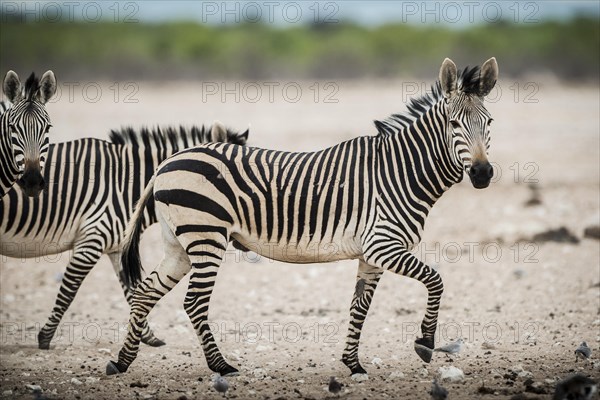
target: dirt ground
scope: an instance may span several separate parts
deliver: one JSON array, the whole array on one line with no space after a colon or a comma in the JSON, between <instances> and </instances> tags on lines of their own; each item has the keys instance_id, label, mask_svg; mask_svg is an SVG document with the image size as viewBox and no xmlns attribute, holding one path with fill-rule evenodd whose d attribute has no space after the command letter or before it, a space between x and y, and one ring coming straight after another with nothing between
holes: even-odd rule
<instances>
[{"instance_id":1,"label":"dirt ground","mask_svg":"<svg viewBox=\"0 0 600 400\"><path fill-rule=\"evenodd\" d=\"M467 342L462 352L452 358L436 353L430 365L422 363L413 350L413 342L424 312L427 292L418 282L386 273L381 281L363 331L360 359L369 373L367 381L354 380L340 361L349 317L348 310L355 282L356 261L306 265L283 264L229 250L212 298L210 316L220 348L241 374L229 379L228 398L313 399L332 397L325 388L332 375L344 385L340 398L427 399L431 383L442 367L454 366L465 372L462 382L443 382L452 399L471 399L550 398L557 380L577 371L598 380L600 374L600 241L584 237L584 228L600 224L599 101L597 86L563 86L550 80L500 81L501 94L487 106L493 116L491 159L501 176L488 189L477 191L466 180L449 191L433 209L426 224L423 244L416 250L420 258L439 269L445 284L437 345L462 337ZM43 397L60 399L113 398L167 399L222 398L212 387L211 374L182 305L187 282L180 283L154 310L149 319L156 333L168 343L159 349L142 346L138 358L124 375L106 377L104 373L107 360L115 359L125 336L128 310L108 258L104 257L83 284L48 352L37 349L36 337L53 304L69 254L26 260L0 258L0 398L35 398L28 385L40 385ZM75 89L71 100L65 86L60 100L47 106L53 121L54 142L89 136L106 137L108 130L122 125L211 123L215 118L239 130L251 123L250 145L287 150L316 150L355 136L375 133L371 121L402 110L405 99L419 82L334 82L336 93L325 83L302 83L300 100L291 103L277 87L270 100L265 85L262 96L256 103L250 86L239 85L239 95L207 95L207 85L178 83L162 84L134 83L136 103L126 103L124 83L117 95L110 82L101 83L102 94L97 102L91 102L95 93ZM144 234L142 249L145 268L150 271L162 252L156 225ZM574 349L585 340L595 352L589 362L575 362ZM538 234L563 227L567 229L543 236ZM338 103L324 102L329 94Z\"/></svg>"}]
</instances>

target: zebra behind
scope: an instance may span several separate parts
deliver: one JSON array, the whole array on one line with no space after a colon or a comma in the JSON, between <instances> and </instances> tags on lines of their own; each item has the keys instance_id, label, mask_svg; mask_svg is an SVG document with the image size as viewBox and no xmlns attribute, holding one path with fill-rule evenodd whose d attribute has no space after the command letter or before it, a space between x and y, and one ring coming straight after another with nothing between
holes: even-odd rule
<instances>
[{"instance_id":1,"label":"zebra behind","mask_svg":"<svg viewBox=\"0 0 600 400\"><path fill-rule=\"evenodd\" d=\"M48 149L49 140L50 119L44 105L53 97L56 91L56 80L52 71L47 71L40 80L32 73L23 86L17 74L11 70L6 75L3 82L3 91L7 98L9 103L4 103L0 114L0 204L3 197L17 181L28 196L36 196L43 188L45 183L42 175Z\"/></svg>"},{"instance_id":2,"label":"zebra behind","mask_svg":"<svg viewBox=\"0 0 600 400\"><path fill-rule=\"evenodd\" d=\"M0 204L0 255L22 258L39 257L71 250L71 256L49 319L37 336L39 348L48 349L60 321L73 300L82 282L103 254L108 255L119 278L121 269L118 253L126 224L140 195L157 167L164 159L182 149L212 141L245 144L249 131L239 134L224 128L219 122L208 128L175 128L135 131L129 128L111 132L111 142L90 138L50 145L44 176L49 186L36 198L27 198L19 188L13 188ZM145 325L143 341L151 346L159 346L165 343L154 336L151 330ZM147 227L156 221L154 210L150 207L144 215L143 227ZM122 284L127 300L132 301L126 286Z\"/></svg>"},{"instance_id":3,"label":"zebra behind","mask_svg":"<svg viewBox=\"0 0 600 400\"><path fill-rule=\"evenodd\" d=\"M435 202L467 172L474 188L486 188L494 173L488 159L490 115L482 102L496 84L498 73L497 61L493 57L481 66L459 72L451 60L445 59L441 67L439 80L428 94L411 101L406 114L397 114L376 123L378 135L357 138L318 152L298 153L267 150L224 144L208 144L184 151L166 160L160 167L144 192L127 229L122 263L129 283L137 283L142 275L138 247L138 232L143 224L144 205L153 203L163 233L164 259L135 289L131 310L129 330L117 361L108 362L107 374L125 372L137 356L141 332L146 317L155 304L191 270L184 306L202 346L209 368L223 375L238 372L223 357L213 337L208 321L209 302L219 267L230 238L264 257L288 262L307 263L351 259L358 259L357 281L350 309L350 322L342 362L354 373L366 373L359 362L358 351L361 330L379 280L385 270L423 282L428 292L427 309L421 325L422 337L415 340L415 350L424 362L431 360L443 284L440 275L409 252L420 240L426 217Z\"/></svg>"}]
</instances>

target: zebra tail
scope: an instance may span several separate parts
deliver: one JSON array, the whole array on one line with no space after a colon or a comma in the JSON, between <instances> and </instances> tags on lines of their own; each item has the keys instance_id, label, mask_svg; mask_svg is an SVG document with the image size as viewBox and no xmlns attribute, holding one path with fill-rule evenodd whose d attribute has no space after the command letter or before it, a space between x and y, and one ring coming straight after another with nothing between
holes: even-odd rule
<instances>
[{"instance_id":1,"label":"zebra tail","mask_svg":"<svg viewBox=\"0 0 600 400\"><path fill-rule=\"evenodd\" d=\"M154 183L156 174L149 181L136 205L132 216L127 226L122 246L122 252L121 259L123 280L128 288L134 288L140 282L143 269L140 256L139 249L140 236L143 225L144 217L144 210L148 201L153 194Z\"/></svg>"}]
</instances>

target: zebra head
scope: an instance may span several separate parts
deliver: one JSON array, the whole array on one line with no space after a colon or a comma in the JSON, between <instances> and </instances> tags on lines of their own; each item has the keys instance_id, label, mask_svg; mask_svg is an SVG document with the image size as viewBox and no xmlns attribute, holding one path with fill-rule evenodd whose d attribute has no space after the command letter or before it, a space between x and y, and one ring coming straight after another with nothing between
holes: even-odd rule
<instances>
[{"instance_id":1,"label":"zebra head","mask_svg":"<svg viewBox=\"0 0 600 400\"><path fill-rule=\"evenodd\" d=\"M446 131L449 135L454 161L469 175L472 185L476 188L486 188L489 184L493 175L493 168L488 159L488 153L490 141L490 125L493 119L483 103L484 97L488 95L495 85L498 75L498 67L496 59L492 57L483 64L481 68L465 69L459 76L456 65L446 57L440 69L440 82L446 105Z\"/></svg>"},{"instance_id":2,"label":"zebra head","mask_svg":"<svg viewBox=\"0 0 600 400\"><path fill-rule=\"evenodd\" d=\"M18 182L28 196L37 196L44 187L43 170L48 150L49 140L50 119L46 110L45 105L55 93L57 85L53 71L47 71L40 80L32 73L23 87L17 74L11 70L6 75L3 82L3 91L13 106L6 111L5 121L1 126L9 132L14 159L20 178Z\"/></svg>"}]
</instances>

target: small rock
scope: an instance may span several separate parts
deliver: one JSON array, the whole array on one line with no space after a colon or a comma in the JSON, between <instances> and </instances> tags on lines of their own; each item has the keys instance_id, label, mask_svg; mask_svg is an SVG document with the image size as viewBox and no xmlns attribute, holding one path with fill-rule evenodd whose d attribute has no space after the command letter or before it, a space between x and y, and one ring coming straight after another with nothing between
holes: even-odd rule
<instances>
[{"instance_id":1,"label":"small rock","mask_svg":"<svg viewBox=\"0 0 600 400\"><path fill-rule=\"evenodd\" d=\"M260 379L264 379L266 376L266 371L262 368L257 368L251 371L252 375L254 375L255 378Z\"/></svg>"},{"instance_id":2,"label":"small rock","mask_svg":"<svg viewBox=\"0 0 600 400\"><path fill-rule=\"evenodd\" d=\"M451 382L458 382L464 380L464 374L462 370L453 366L447 367L443 366L438 368L438 372L440 376L440 380L444 381L447 380Z\"/></svg>"},{"instance_id":3,"label":"small rock","mask_svg":"<svg viewBox=\"0 0 600 400\"><path fill-rule=\"evenodd\" d=\"M77 385L81 385L84 383L78 379L74 377L72 378L71 378L70 382L73 384Z\"/></svg>"},{"instance_id":4,"label":"small rock","mask_svg":"<svg viewBox=\"0 0 600 400\"><path fill-rule=\"evenodd\" d=\"M516 279L520 279L524 277L526 273L523 269L518 268L513 271L513 274Z\"/></svg>"},{"instance_id":5,"label":"small rock","mask_svg":"<svg viewBox=\"0 0 600 400\"><path fill-rule=\"evenodd\" d=\"M481 348L485 350L495 350L496 348L496 347L493 343L486 341L482 343Z\"/></svg>"},{"instance_id":6,"label":"small rock","mask_svg":"<svg viewBox=\"0 0 600 400\"><path fill-rule=\"evenodd\" d=\"M424 378L428 377L429 373L427 369L425 368L423 368L419 370L418 375L423 378Z\"/></svg>"},{"instance_id":7,"label":"small rock","mask_svg":"<svg viewBox=\"0 0 600 400\"><path fill-rule=\"evenodd\" d=\"M517 365L512 366L514 367L509 368L509 372L513 374L520 378L530 378L534 376L531 372L524 370L524 368L519 364Z\"/></svg>"},{"instance_id":8,"label":"small rock","mask_svg":"<svg viewBox=\"0 0 600 400\"><path fill-rule=\"evenodd\" d=\"M9 396L13 394L12 390L4 390L2 393L3 396Z\"/></svg>"},{"instance_id":9,"label":"small rock","mask_svg":"<svg viewBox=\"0 0 600 400\"><path fill-rule=\"evenodd\" d=\"M403 373L400 371L393 371L389 376L389 378L394 379L398 378L401 379L405 377L404 373Z\"/></svg>"},{"instance_id":10,"label":"small rock","mask_svg":"<svg viewBox=\"0 0 600 400\"><path fill-rule=\"evenodd\" d=\"M369 375L365 374L356 373L351 376L351 378L353 381L360 382L366 381L368 380L368 376Z\"/></svg>"},{"instance_id":11,"label":"small rock","mask_svg":"<svg viewBox=\"0 0 600 400\"><path fill-rule=\"evenodd\" d=\"M382 360L380 358L376 357L374 357L371 362L372 364L376 366L380 366L382 364Z\"/></svg>"},{"instance_id":12,"label":"small rock","mask_svg":"<svg viewBox=\"0 0 600 400\"><path fill-rule=\"evenodd\" d=\"M111 355L111 350L107 348L100 348L99 347L98 352L104 354Z\"/></svg>"},{"instance_id":13,"label":"small rock","mask_svg":"<svg viewBox=\"0 0 600 400\"><path fill-rule=\"evenodd\" d=\"M37 385L26 385L26 388L30 390L31 392L36 393L40 393L42 390L41 386Z\"/></svg>"}]
</instances>

